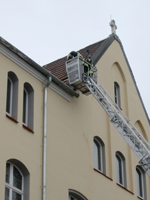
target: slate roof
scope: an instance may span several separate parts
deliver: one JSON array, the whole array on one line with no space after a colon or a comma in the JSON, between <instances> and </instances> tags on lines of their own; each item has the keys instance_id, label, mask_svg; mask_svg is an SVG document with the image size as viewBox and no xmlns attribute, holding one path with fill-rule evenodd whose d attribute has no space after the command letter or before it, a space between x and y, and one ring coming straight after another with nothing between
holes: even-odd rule
<instances>
[{"instance_id":1,"label":"slate roof","mask_svg":"<svg viewBox=\"0 0 150 200\"><path fill-rule=\"evenodd\" d=\"M68 79L66 71L65 63L67 59L67 54L66 56L57 60L53 62L43 66L46 70L48 70L55 76L60 80L66 84L69 85L68 80ZM86 59L88 55L86 49L90 50L90 53L93 58L94 55L99 49L105 41L106 39L103 40L88 46L78 51L82 56Z\"/></svg>"}]
</instances>

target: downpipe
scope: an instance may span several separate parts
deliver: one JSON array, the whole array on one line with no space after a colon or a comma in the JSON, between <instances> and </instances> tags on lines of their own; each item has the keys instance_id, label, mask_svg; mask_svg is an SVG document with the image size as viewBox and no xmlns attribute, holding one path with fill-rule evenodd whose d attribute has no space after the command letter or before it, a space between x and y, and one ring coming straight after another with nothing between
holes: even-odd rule
<instances>
[{"instance_id":1,"label":"downpipe","mask_svg":"<svg viewBox=\"0 0 150 200\"><path fill-rule=\"evenodd\" d=\"M48 78L48 82L45 84L44 93L44 123L43 138L43 187L42 185L43 191L43 195L41 196L43 196L42 200L46 200L46 173L47 157L47 90L49 86L51 83L52 79L51 74Z\"/></svg>"}]
</instances>

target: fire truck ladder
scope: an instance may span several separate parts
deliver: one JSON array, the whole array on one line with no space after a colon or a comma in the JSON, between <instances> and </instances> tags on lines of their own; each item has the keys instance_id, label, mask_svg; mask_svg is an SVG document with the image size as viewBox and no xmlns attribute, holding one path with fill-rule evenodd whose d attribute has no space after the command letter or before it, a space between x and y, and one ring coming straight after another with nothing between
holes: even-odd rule
<instances>
[{"instance_id":1,"label":"fire truck ladder","mask_svg":"<svg viewBox=\"0 0 150 200\"><path fill-rule=\"evenodd\" d=\"M112 99L102 86L98 86L93 79L88 76L86 78L86 75L84 79L86 86L96 99L106 112L109 115L111 123L112 123L126 141L138 157L140 159L139 164L148 175L150 178L150 146L149 144L136 128L132 123L125 115L115 102Z\"/></svg>"}]
</instances>

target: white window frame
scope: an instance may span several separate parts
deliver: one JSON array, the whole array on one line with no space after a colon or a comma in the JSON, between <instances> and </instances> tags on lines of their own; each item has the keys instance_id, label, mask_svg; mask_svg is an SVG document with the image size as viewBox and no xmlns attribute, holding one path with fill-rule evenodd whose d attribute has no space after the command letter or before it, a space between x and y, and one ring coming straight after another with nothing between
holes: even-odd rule
<instances>
[{"instance_id":1,"label":"white window frame","mask_svg":"<svg viewBox=\"0 0 150 200\"><path fill-rule=\"evenodd\" d=\"M69 194L68 199L71 200L72 197L73 199L74 200L87 200L84 196L76 191L75 190L69 189Z\"/></svg>"},{"instance_id":2,"label":"white window frame","mask_svg":"<svg viewBox=\"0 0 150 200\"><path fill-rule=\"evenodd\" d=\"M144 175L145 177L145 173L143 172L144 171L139 168L141 167L136 167L136 171L137 185L137 193L138 197L140 197L142 199L146 199L146 193L145 195L146 188L145 190L146 185ZM142 188L142 195L141 197L140 190L140 184L142 185L141 190ZM141 175L141 183L139 181L139 172Z\"/></svg>"},{"instance_id":3,"label":"white window frame","mask_svg":"<svg viewBox=\"0 0 150 200\"><path fill-rule=\"evenodd\" d=\"M106 173L105 170L105 146L103 142L102 142L100 138L96 137L94 137L94 168L104 174Z\"/></svg>"},{"instance_id":4,"label":"white window frame","mask_svg":"<svg viewBox=\"0 0 150 200\"><path fill-rule=\"evenodd\" d=\"M102 151L102 146L98 140L94 139L94 167L98 170L102 172L103 172L103 164L102 166L103 158L102 160L103 156Z\"/></svg>"},{"instance_id":5,"label":"white window frame","mask_svg":"<svg viewBox=\"0 0 150 200\"><path fill-rule=\"evenodd\" d=\"M18 168L18 167L13 164L9 162L6 162L10 164L10 176L9 183L5 182L5 188L8 188L9 189L9 193L10 197L9 195L9 200L12 200L12 195L13 191L21 195L22 199L20 200L23 200L24 196L24 178L21 172ZM19 189L13 186L13 169L14 167L18 170L22 177L22 190Z\"/></svg>"},{"instance_id":6,"label":"white window frame","mask_svg":"<svg viewBox=\"0 0 150 200\"><path fill-rule=\"evenodd\" d=\"M118 83L116 82L114 82L114 92L115 98L115 102L120 108L121 106L120 93L120 87Z\"/></svg>"},{"instance_id":7,"label":"white window frame","mask_svg":"<svg viewBox=\"0 0 150 200\"><path fill-rule=\"evenodd\" d=\"M11 81L10 82L10 94L9 103L9 107L10 109L8 113L6 110L6 114L10 116L12 116L12 103L13 97L12 99L13 91L13 83L10 77L8 77L8 81ZM7 83L7 93L8 91L8 82ZM8 100L8 95L7 97L7 102ZM7 105L6 106L7 108Z\"/></svg>"},{"instance_id":8,"label":"white window frame","mask_svg":"<svg viewBox=\"0 0 150 200\"><path fill-rule=\"evenodd\" d=\"M19 82L18 78L14 72L10 71L9 70L7 77L7 87L6 102L6 116L9 116L7 117L14 119L17 123L18 109L18 86ZM9 91L10 96L8 94L8 89L10 89L10 93ZM10 83L10 88L8 87L8 83ZM9 105L9 109L8 111L8 107ZM7 97L9 96L9 98Z\"/></svg>"},{"instance_id":9,"label":"white window frame","mask_svg":"<svg viewBox=\"0 0 150 200\"><path fill-rule=\"evenodd\" d=\"M69 196L69 200L77 200L77 199L70 195Z\"/></svg>"},{"instance_id":10,"label":"white window frame","mask_svg":"<svg viewBox=\"0 0 150 200\"><path fill-rule=\"evenodd\" d=\"M126 186L126 173L125 160L123 156L119 153L117 151L116 156L116 167L117 181L118 184L126 188L127 184ZM121 179L123 180L121 182L120 178ZM119 165L120 163L120 167ZM121 166L121 170L120 168ZM121 174L121 177L120 176Z\"/></svg>"},{"instance_id":11,"label":"white window frame","mask_svg":"<svg viewBox=\"0 0 150 200\"><path fill-rule=\"evenodd\" d=\"M23 114L22 123L24 127L28 128L29 131L30 129L33 133L34 125L34 91L33 87L28 83L26 82L24 83L23 98ZM26 108L25 113L26 111L25 116L26 114L25 118L26 117L24 121L24 91L26 95Z\"/></svg>"},{"instance_id":12,"label":"white window frame","mask_svg":"<svg viewBox=\"0 0 150 200\"><path fill-rule=\"evenodd\" d=\"M24 115L25 114L25 118L25 122L22 123L26 126L28 126L28 111L29 107L28 109L29 102L28 104L29 98L29 96L27 91L24 87L24 91L26 94L26 105L22 105L25 106L26 110L25 108L25 111L26 112L22 114ZM24 98L24 94L23 93L23 99ZM24 107L23 109L23 113L24 112ZM23 100L24 103L24 99Z\"/></svg>"}]
</instances>

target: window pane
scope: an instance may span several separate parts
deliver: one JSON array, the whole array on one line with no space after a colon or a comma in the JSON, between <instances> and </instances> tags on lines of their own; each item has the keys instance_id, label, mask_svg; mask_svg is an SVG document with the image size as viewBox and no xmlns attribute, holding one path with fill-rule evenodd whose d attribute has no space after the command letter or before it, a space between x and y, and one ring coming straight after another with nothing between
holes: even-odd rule
<instances>
[{"instance_id":1,"label":"window pane","mask_svg":"<svg viewBox=\"0 0 150 200\"><path fill-rule=\"evenodd\" d=\"M122 167L123 169L123 164L121 159L117 154L116 156L116 160L117 164L116 162L117 166L117 179L118 183L122 184L123 186L123 171Z\"/></svg>"},{"instance_id":2,"label":"window pane","mask_svg":"<svg viewBox=\"0 0 150 200\"><path fill-rule=\"evenodd\" d=\"M137 174L138 188L138 195L142 197L143 197L143 182L142 178L143 180L142 174L137 168Z\"/></svg>"},{"instance_id":3,"label":"window pane","mask_svg":"<svg viewBox=\"0 0 150 200\"><path fill-rule=\"evenodd\" d=\"M97 170L98 168L98 148L94 140L94 166Z\"/></svg>"},{"instance_id":4,"label":"window pane","mask_svg":"<svg viewBox=\"0 0 150 200\"><path fill-rule=\"evenodd\" d=\"M12 198L12 200L22 200L22 195L19 194L13 191Z\"/></svg>"},{"instance_id":5,"label":"window pane","mask_svg":"<svg viewBox=\"0 0 150 200\"><path fill-rule=\"evenodd\" d=\"M9 189L5 187L5 200L9 200Z\"/></svg>"},{"instance_id":6,"label":"window pane","mask_svg":"<svg viewBox=\"0 0 150 200\"><path fill-rule=\"evenodd\" d=\"M27 102L27 94L25 90L24 89L24 93L23 104L23 123L27 124L26 123L26 116Z\"/></svg>"},{"instance_id":7,"label":"window pane","mask_svg":"<svg viewBox=\"0 0 150 200\"><path fill-rule=\"evenodd\" d=\"M21 190L22 190L22 177L19 171L14 167L13 168L13 186Z\"/></svg>"},{"instance_id":8,"label":"window pane","mask_svg":"<svg viewBox=\"0 0 150 200\"><path fill-rule=\"evenodd\" d=\"M98 142L96 141L94 141L94 166L95 168L100 170L101 172L101 157L100 156L102 152L100 152L101 150L100 151L100 146Z\"/></svg>"},{"instance_id":9,"label":"window pane","mask_svg":"<svg viewBox=\"0 0 150 200\"><path fill-rule=\"evenodd\" d=\"M9 183L10 175L10 164L8 163L6 163L6 180L4 180L8 183Z\"/></svg>"},{"instance_id":10,"label":"window pane","mask_svg":"<svg viewBox=\"0 0 150 200\"><path fill-rule=\"evenodd\" d=\"M7 88L7 99L6 112L9 113L10 113L10 109L11 97L11 82L8 77Z\"/></svg>"},{"instance_id":11,"label":"window pane","mask_svg":"<svg viewBox=\"0 0 150 200\"><path fill-rule=\"evenodd\" d=\"M120 88L118 84L118 83L115 82L114 85L115 101L115 102L119 107L120 105Z\"/></svg>"}]
</instances>

